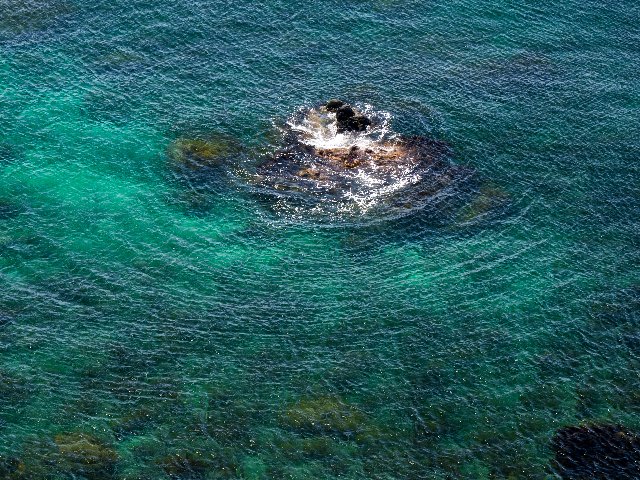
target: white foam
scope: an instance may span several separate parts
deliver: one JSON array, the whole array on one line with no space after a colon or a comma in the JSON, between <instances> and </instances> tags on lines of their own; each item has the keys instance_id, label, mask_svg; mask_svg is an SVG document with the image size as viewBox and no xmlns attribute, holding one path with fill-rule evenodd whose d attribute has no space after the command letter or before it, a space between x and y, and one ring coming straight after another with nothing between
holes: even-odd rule
<instances>
[{"instance_id":1,"label":"white foam","mask_svg":"<svg viewBox=\"0 0 640 480\"><path fill-rule=\"evenodd\" d=\"M372 162L361 168L344 171L350 187L344 190L342 197L327 197L320 203L307 210L291 205L289 211L293 215L302 217L309 214L320 214L334 212L331 214L361 215L373 210L397 192L420 181L421 176L412 165L396 165L394 169L380 167ZM372 106L365 104L354 107L360 112L372 120L372 125L364 132L337 133L336 115L321 108L314 108L298 112L287 122L288 128L297 135L299 141L316 149L321 150L349 148L356 146L363 150L386 151L391 152L398 136L391 128L392 114L382 111L375 111ZM331 180L327 180L327 187L331 187ZM286 202L279 207L286 208Z\"/></svg>"},{"instance_id":2,"label":"white foam","mask_svg":"<svg viewBox=\"0 0 640 480\"><path fill-rule=\"evenodd\" d=\"M373 123L365 132L356 132L338 133L335 113L327 112L322 109L311 109L300 119L290 119L288 124L291 129L299 134L300 141L310 146L320 149L349 148L355 146L364 149L368 148L375 149L380 148L383 141L388 141L394 137L390 128L391 114L387 112L376 111L369 105L363 105L359 110L367 117L372 119Z\"/></svg>"}]
</instances>

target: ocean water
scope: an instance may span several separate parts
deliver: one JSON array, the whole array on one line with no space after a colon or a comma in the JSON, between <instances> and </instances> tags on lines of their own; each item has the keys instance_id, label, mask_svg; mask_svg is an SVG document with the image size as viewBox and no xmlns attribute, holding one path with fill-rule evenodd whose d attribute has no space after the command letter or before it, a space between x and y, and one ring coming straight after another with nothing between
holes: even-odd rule
<instances>
[{"instance_id":1,"label":"ocean water","mask_svg":"<svg viewBox=\"0 0 640 480\"><path fill-rule=\"evenodd\" d=\"M550 445L555 432L562 426L598 422L640 429L640 116L640 7L632 2L582 1L509 3L478 0L445 2L385 0L230 2L191 0L0 0L0 477L10 479L559 479ZM396 133L425 135L449 143L455 163L474 170L481 179L472 197L439 217L412 210L398 219L353 214L347 219L279 208L275 200L258 195L236 170L269 158L279 141L279 127L298 110L337 96L387 113ZM177 169L169 153L178 138L230 138L243 148L242 158L199 176Z\"/></svg>"}]
</instances>

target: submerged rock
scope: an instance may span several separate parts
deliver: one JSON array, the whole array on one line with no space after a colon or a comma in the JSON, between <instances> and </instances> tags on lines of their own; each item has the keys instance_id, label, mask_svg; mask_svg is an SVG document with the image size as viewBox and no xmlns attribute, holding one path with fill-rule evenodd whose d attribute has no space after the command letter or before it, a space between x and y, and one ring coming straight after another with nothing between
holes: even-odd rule
<instances>
[{"instance_id":1,"label":"submerged rock","mask_svg":"<svg viewBox=\"0 0 640 480\"><path fill-rule=\"evenodd\" d=\"M54 22L60 17L74 12L76 8L72 2L65 0L33 0L26 2L22 0L1 0L0 5L3 14L0 18L0 32L23 33L21 32L38 30L46 28Z\"/></svg>"},{"instance_id":2,"label":"submerged rock","mask_svg":"<svg viewBox=\"0 0 640 480\"><path fill-rule=\"evenodd\" d=\"M201 450L181 451L167 455L156 462L170 479L194 479L217 478L236 478L235 473L238 468L237 464L228 457L222 452L218 452L220 455L215 455L211 452Z\"/></svg>"},{"instance_id":3,"label":"submerged rock","mask_svg":"<svg viewBox=\"0 0 640 480\"><path fill-rule=\"evenodd\" d=\"M367 426L366 417L362 412L338 398L333 396L305 398L290 406L282 417L282 424L297 430L319 433L331 433L345 435L353 435L364 430Z\"/></svg>"},{"instance_id":4,"label":"submerged rock","mask_svg":"<svg viewBox=\"0 0 640 480\"><path fill-rule=\"evenodd\" d=\"M159 460L158 463L167 475L171 478L203 478L211 467L211 463L200 454L188 452L182 452L169 455Z\"/></svg>"},{"instance_id":5,"label":"submerged rock","mask_svg":"<svg viewBox=\"0 0 640 480\"><path fill-rule=\"evenodd\" d=\"M0 311L0 330L12 323L13 323L14 319L13 315L9 314L10 313Z\"/></svg>"},{"instance_id":6,"label":"submerged rock","mask_svg":"<svg viewBox=\"0 0 640 480\"><path fill-rule=\"evenodd\" d=\"M51 460L55 461L57 470L76 476L80 476L92 480L101 480L110 478L114 476L118 456L116 452L100 439L88 433L76 432L58 434L54 438L54 443L57 449L52 456Z\"/></svg>"},{"instance_id":7,"label":"submerged rock","mask_svg":"<svg viewBox=\"0 0 640 480\"><path fill-rule=\"evenodd\" d=\"M33 387L29 385L25 379L16 376L4 371L0 370L0 409L14 408L25 403L33 392Z\"/></svg>"},{"instance_id":8,"label":"submerged rock","mask_svg":"<svg viewBox=\"0 0 640 480\"><path fill-rule=\"evenodd\" d=\"M25 469L25 465L20 459L13 457L5 457L0 454L0 478L6 480L18 480L24 478Z\"/></svg>"},{"instance_id":9,"label":"submerged rock","mask_svg":"<svg viewBox=\"0 0 640 480\"><path fill-rule=\"evenodd\" d=\"M238 144L232 140L226 137L207 138L206 139L196 138L182 138L175 141L168 149L168 155L175 165L181 167L185 167L191 170L197 170L219 166L227 159L238 152L240 148Z\"/></svg>"},{"instance_id":10,"label":"submerged rock","mask_svg":"<svg viewBox=\"0 0 640 480\"><path fill-rule=\"evenodd\" d=\"M15 148L8 144L0 143L0 165L12 162L16 157Z\"/></svg>"},{"instance_id":11,"label":"submerged rock","mask_svg":"<svg viewBox=\"0 0 640 480\"><path fill-rule=\"evenodd\" d=\"M508 196L506 192L499 187L488 183L481 186L478 192L469 203L464 206L459 213L459 221L464 223L473 222L481 219L494 212L504 205L508 202Z\"/></svg>"},{"instance_id":12,"label":"submerged rock","mask_svg":"<svg viewBox=\"0 0 640 480\"><path fill-rule=\"evenodd\" d=\"M20 205L12 202L6 199L0 198L0 220L6 220L18 217L22 213L24 212L24 208Z\"/></svg>"},{"instance_id":13,"label":"submerged rock","mask_svg":"<svg viewBox=\"0 0 640 480\"><path fill-rule=\"evenodd\" d=\"M555 466L563 479L640 479L640 436L619 425L602 424L598 425L568 426L557 431L552 441L552 448L555 454Z\"/></svg>"}]
</instances>

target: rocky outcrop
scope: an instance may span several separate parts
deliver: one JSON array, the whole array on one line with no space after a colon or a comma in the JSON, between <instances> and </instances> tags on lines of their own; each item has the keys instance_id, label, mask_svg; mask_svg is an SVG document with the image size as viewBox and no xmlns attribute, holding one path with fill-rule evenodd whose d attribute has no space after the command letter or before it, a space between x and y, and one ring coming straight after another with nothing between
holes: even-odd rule
<instances>
[{"instance_id":1,"label":"rocky outcrop","mask_svg":"<svg viewBox=\"0 0 640 480\"><path fill-rule=\"evenodd\" d=\"M323 107L329 112L335 112L337 124L337 129L338 133L351 132L364 132L368 127L372 125L372 121L364 115L358 112L351 106L339 100L331 100Z\"/></svg>"}]
</instances>

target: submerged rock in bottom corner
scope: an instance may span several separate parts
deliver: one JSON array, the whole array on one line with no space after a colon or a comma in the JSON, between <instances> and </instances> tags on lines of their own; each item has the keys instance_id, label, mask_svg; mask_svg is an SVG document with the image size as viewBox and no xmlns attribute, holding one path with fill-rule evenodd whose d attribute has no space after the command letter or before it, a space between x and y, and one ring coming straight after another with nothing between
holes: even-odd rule
<instances>
[{"instance_id":1,"label":"submerged rock in bottom corner","mask_svg":"<svg viewBox=\"0 0 640 480\"><path fill-rule=\"evenodd\" d=\"M102 480L110 478L114 475L118 455L114 450L101 440L90 434L78 432L57 434L54 438L57 451L54 459L59 470L77 476L81 476L91 480Z\"/></svg>"},{"instance_id":2,"label":"submerged rock in bottom corner","mask_svg":"<svg viewBox=\"0 0 640 480\"><path fill-rule=\"evenodd\" d=\"M235 473L238 468L237 463L224 457L226 452L218 452L220 456L200 450L196 451L182 451L167 455L157 460L156 464L172 479L184 479L225 478L231 477L235 478Z\"/></svg>"},{"instance_id":3,"label":"submerged rock in bottom corner","mask_svg":"<svg viewBox=\"0 0 640 480\"><path fill-rule=\"evenodd\" d=\"M640 479L640 436L619 425L600 424L598 425L566 426L557 431L552 441L552 449L555 454L555 466L562 479Z\"/></svg>"},{"instance_id":4,"label":"submerged rock in bottom corner","mask_svg":"<svg viewBox=\"0 0 640 480\"><path fill-rule=\"evenodd\" d=\"M22 461L17 458L13 457L5 457L0 454L0 478L8 480L19 479L24 471L24 465Z\"/></svg>"}]
</instances>

